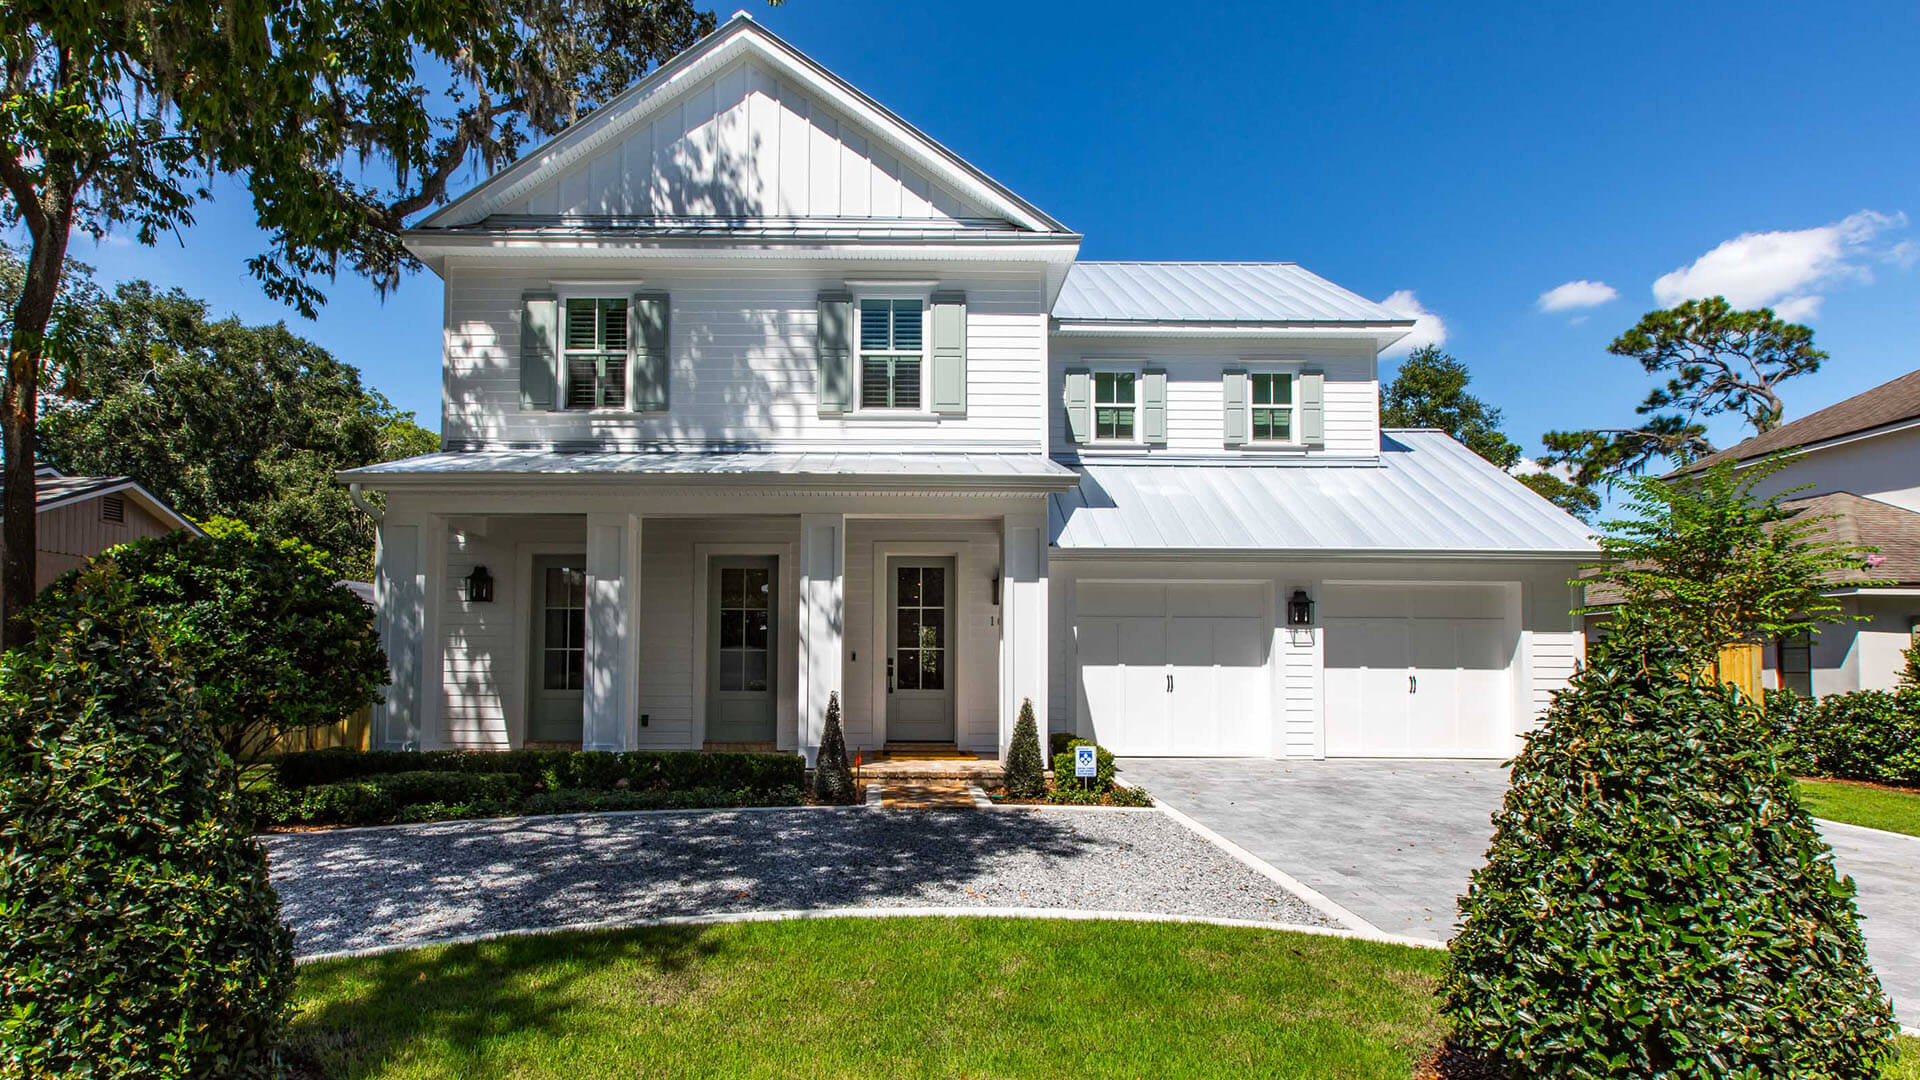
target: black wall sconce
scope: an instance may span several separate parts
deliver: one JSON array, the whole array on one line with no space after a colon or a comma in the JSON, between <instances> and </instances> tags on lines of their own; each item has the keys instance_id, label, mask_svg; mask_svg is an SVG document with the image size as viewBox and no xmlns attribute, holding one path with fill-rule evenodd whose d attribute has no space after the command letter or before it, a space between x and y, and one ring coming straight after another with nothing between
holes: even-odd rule
<instances>
[{"instance_id":1,"label":"black wall sconce","mask_svg":"<svg viewBox=\"0 0 1920 1080\"><path fill-rule=\"evenodd\" d=\"M494 580L484 565L476 565L467 578L467 600L474 603L491 603L494 598Z\"/></svg>"},{"instance_id":2,"label":"black wall sconce","mask_svg":"<svg viewBox=\"0 0 1920 1080\"><path fill-rule=\"evenodd\" d=\"M1291 627L1310 627L1313 623L1313 615L1314 603L1304 589L1295 589L1287 603L1287 625Z\"/></svg>"}]
</instances>

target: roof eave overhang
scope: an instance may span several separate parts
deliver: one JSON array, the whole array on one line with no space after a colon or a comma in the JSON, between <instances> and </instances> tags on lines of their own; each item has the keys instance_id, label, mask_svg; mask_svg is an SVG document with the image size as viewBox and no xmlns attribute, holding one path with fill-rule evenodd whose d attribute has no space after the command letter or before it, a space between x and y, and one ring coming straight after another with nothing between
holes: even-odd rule
<instances>
[{"instance_id":1,"label":"roof eave overhang","mask_svg":"<svg viewBox=\"0 0 1920 1080\"><path fill-rule=\"evenodd\" d=\"M1062 337L1125 339L1130 338L1255 339L1340 338L1372 341L1377 352L1406 337L1412 326L1412 321L1342 321L1320 320L1264 321L1087 320L1053 319L1050 332Z\"/></svg>"},{"instance_id":2,"label":"roof eave overhang","mask_svg":"<svg viewBox=\"0 0 1920 1080\"><path fill-rule=\"evenodd\" d=\"M1524 549L1413 549L1257 548L1132 548L1058 546L1057 541L1051 553L1053 558L1110 558L1136 560L1190 560L1198 558L1226 560L1300 559L1427 561L1450 560L1489 560L1555 562L1591 559L1599 554L1598 547L1566 550Z\"/></svg>"},{"instance_id":3,"label":"roof eave overhang","mask_svg":"<svg viewBox=\"0 0 1920 1080\"><path fill-rule=\"evenodd\" d=\"M1920 428L1920 416L1916 416L1812 442L1785 447L1763 453L1752 454L1735 459L1737 470L1774 457L1794 457L1841 447L1862 441ZM1720 462L1716 461L1706 464L1697 462L1668 472L1661 479L1681 477L1702 471ZM1729 453L1738 446L1729 449Z\"/></svg>"},{"instance_id":4,"label":"roof eave overhang","mask_svg":"<svg viewBox=\"0 0 1920 1080\"><path fill-rule=\"evenodd\" d=\"M503 471L474 471L401 473L354 469L335 472L336 481L381 491L456 491L524 486L546 493L572 489L602 491L612 487L639 487L651 489L697 490L716 494L773 489L792 494L861 492L945 494L1047 494L1072 490L1080 482L1077 475L1044 474L1011 476L1001 475L717 473L580 473Z\"/></svg>"},{"instance_id":5,"label":"roof eave overhang","mask_svg":"<svg viewBox=\"0 0 1920 1080\"><path fill-rule=\"evenodd\" d=\"M129 479L118 483L92 488L59 498L37 503L36 515L114 493L130 494L153 516L180 529L204 536L204 531L189 519L179 513L135 481Z\"/></svg>"}]
</instances>

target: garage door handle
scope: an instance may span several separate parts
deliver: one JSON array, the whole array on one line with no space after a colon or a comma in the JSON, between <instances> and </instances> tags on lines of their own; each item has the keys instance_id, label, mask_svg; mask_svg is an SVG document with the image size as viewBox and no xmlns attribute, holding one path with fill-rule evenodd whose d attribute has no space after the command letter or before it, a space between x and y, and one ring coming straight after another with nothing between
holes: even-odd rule
<instances>
[{"instance_id":1,"label":"garage door handle","mask_svg":"<svg viewBox=\"0 0 1920 1080\"><path fill-rule=\"evenodd\" d=\"M1173 691L1174 687L1174 680L1172 675L1168 674L1166 677L1166 689L1169 693Z\"/></svg>"},{"instance_id":2,"label":"garage door handle","mask_svg":"<svg viewBox=\"0 0 1920 1080\"><path fill-rule=\"evenodd\" d=\"M1413 675L1409 675L1409 690L1410 694L1417 694L1418 689L1417 676Z\"/></svg>"}]
</instances>

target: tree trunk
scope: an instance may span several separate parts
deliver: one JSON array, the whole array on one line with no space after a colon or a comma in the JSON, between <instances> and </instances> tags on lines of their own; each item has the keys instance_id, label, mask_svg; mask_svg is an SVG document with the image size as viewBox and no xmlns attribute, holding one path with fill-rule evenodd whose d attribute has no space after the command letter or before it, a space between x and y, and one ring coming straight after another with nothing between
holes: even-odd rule
<instances>
[{"instance_id":1,"label":"tree trunk","mask_svg":"<svg viewBox=\"0 0 1920 1080\"><path fill-rule=\"evenodd\" d=\"M4 504L0 506L4 519L4 550L0 550L0 607L7 613L0 642L7 650L29 642L33 633L23 614L36 595L37 551L37 494L36 490L38 378L47 330L61 282L72 214L71 201L51 194L43 204L45 227L34 232L21 293L13 313L12 333L9 341L4 399L0 401L0 424L4 429Z\"/></svg>"}]
</instances>

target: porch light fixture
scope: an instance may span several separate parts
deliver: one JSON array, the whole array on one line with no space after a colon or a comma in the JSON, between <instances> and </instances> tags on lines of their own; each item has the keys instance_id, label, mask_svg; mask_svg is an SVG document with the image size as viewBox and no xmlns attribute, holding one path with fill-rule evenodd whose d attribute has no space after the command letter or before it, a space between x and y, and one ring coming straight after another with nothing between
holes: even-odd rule
<instances>
[{"instance_id":1,"label":"porch light fixture","mask_svg":"<svg viewBox=\"0 0 1920 1080\"><path fill-rule=\"evenodd\" d=\"M1291 627L1308 627L1312 625L1314 604L1304 589L1295 589L1287 603L1287 625Z\"/></svg>"},{"instance_id":2,"label":"porch light fixture","mask_svg":"<svg viewBox=\"0 0 1920 1080\"><path fill-rule=\"evenodd\" d=\"M491 603L494 598L494 580L485 565L476 565L467 578L467 599L473 603Z\"/></svg>"}]
</instances>

